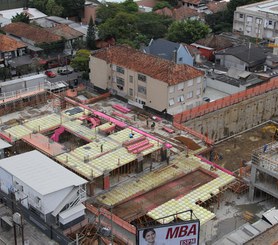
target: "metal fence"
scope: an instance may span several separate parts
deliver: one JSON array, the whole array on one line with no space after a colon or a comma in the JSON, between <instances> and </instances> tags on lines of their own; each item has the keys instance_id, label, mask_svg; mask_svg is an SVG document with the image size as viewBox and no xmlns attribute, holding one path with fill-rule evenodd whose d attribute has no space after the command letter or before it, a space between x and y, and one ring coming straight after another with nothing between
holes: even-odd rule
<instances>
[{"instance_id":1,"label":"metal fence","mask_svg":"<svg viewBox=\"0 0 278 245\"><path fill-rule=\"evenodd\" d=\"M43 233L51 239L55 241L61 245L64 245L73 244L72 241L61 232L51 225L50 225L46 223L38 216L30 211L19 203L18 201L12 200L10 196L5 193L1 191L0 192L0 200L2 200L7 207L11 208L12 212L18 212L22 215L24 219L33 225L37 228Z\"/></svg>"}]
</instances>

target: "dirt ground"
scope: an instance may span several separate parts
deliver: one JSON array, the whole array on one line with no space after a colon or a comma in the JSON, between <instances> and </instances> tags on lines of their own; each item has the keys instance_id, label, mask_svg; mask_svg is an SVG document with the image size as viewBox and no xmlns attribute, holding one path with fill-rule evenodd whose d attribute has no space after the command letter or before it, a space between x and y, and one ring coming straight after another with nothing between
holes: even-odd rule
<instances>
[{"instance_id":1,"label":"dirt ground","mask_svg":"<svg viewBox=\"0 0 278 245\"><path fill-rule=\"evenodd\" d=\"M267 123L261 126L257 127L245 132L241 133L219 143L214 146L212 151L204 155L206 158L231 171L235 171L239 169L242 165L242 161L247 162L251 160L252 151L266 144L274 141L273 137L275 132L274 130L273 130L276 126L278 130L278 125L271 126L275 124L271 122L267 122Z\"/></svg>"},{"instance_id":2,"label":"dirt ground","mask_svg":"<svg viewBox=\"0 0 278 245\"><path fill-rule=\"evenodd\" d=\"M113 213L125 220L131 221L138 216L142 216L146 214L150 210L168 201L181 195L185 195L187 193L212 180L214 177L205 171L200 170L202 169L197 169L197 170L183 176L162 186L152 190L122 204L121 204L113 209Z\"/></svg>"}]
</instances>

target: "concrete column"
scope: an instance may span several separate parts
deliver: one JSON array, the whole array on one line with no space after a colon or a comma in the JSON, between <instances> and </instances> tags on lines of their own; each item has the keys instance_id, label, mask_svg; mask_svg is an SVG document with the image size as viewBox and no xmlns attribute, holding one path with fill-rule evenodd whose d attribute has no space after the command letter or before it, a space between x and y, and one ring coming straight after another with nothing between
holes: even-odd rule
<instances>
[{"instance_id":1,"label":"concrete column","mask_svg":"<svg viewBox=\"0 0 278 245\"><path fill-rule=\"evenodd\" d=\"M252 163L251 170L250 179L249 194L249 200L252 201L254 200L254 193L255 189L254 184L256 181L256 174L257 170L255 165L253 164Z\"/></svg>"},{"instance_id":2,"label":"concrete column","mask_svg":"<svg viewBox=\"0 0 278 245\"><path fill-rule=\"evenodd\" d=\"M104 174L103 182L103 186L104 190L106 190L110 188L110 173L105 173L107 174Z\"/></svg>"}]
</instances>

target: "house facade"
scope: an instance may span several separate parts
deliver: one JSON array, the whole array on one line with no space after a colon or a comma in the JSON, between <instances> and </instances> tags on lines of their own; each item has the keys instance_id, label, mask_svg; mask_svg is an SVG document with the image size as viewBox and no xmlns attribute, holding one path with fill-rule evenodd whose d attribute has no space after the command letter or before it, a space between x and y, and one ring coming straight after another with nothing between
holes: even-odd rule
<instances>
[{"instance_id":1,"label":"house facade","mask_svg":"<svg viewBox=\"0 0 278 245\"><path fill-rule=\"evenodd\" d=\"M159 112L166 111L171 114L178 110L191 108L201 103L203 90L203 81L204 73L188 65L179 64L147 54L126 46L119 45L99 50L93 53L90 58L90 79L94 86L103 90L110 90L112 94L116 94L142 107L151 108Z\"/></svg>"},{"instance_id":2,"label":"house facade","mask_svg":"<svg viewBox=\"0 0 278 245\"><path fill-rule=\"evenodd\" d=\"M158 39L156 40L152 39L147 47L143 49L144 52L150 54L154 55L167 60L172 61L178 64L182 64L193 65L193 58L190 53L188 49L184 46L178 43L172 42L165 39Z\"/></svg>"},{"instance_id":3,"label":"house facade","mask_svg":"<svg viewBox=\"0 0 278 245\"><path fill-rule=\"evenodd\" d=\"M233 27L233 31L248 36L255 38L263 39L274 40L274 37L278 35L278 0L269 0L267 1L261 2L244 6L238 7L234 13Z\"/></svg>"},{"instance_id":4,"label":"house facade","mask_svg":"<svg viewBox=\"0 0 278 245\"><path fill-rule=\"evenodd\" d=\"M16 40L10 37L3 34L0 34L0 59L4 61L5 65L9 64L7 62L12 59L18 57L23 56L27 51L27 45L24 43Z\"/></svg>"},{"instance_id":5,"label":"house facade","mask_svg":"<svg viewBox=\"0 0 278 245\"><path fill-rule=\"evenodd\" d=\"M34 150L35 151L28 152L18 155L6 158L0 160L0 190L6 194L12 194L15 196L15 200L20 201L23 206L30 210L30 212L35 213L46 222L55 222L64 229L70 224L77 222L84 219L85 211L85 206L81 203L86 200L86 185L87 181L58 164L38 151Z\"/></svg>"},{"instance_id":6,"label":"house facade","mask_svg":"<svg viewBox=\"0 0 278 245\"><path fill-rule=\"evenodd\" d=\"M215 63L227 68L234 68L240 71L255 71L259 69L263 66L266 59L266 55L262 49L253 45L249 44L249 46L243 45L230 48L220 51L215 53Z\"/></svg>"}]
</instances>

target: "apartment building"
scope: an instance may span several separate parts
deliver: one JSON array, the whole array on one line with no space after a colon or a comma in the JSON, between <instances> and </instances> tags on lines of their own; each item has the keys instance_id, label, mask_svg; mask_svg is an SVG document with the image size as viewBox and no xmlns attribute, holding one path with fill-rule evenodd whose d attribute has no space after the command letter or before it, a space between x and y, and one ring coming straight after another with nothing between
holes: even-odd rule
<instances>
[{"instance_id":1,"label":"apartment building","mask_svg":"<svg viewBox=\"0 0 278 245\"><path fill-rule=\"evenodd\" d=\"M261 2L253 4L237 7L236 11L234 12L233 31L238 32L244 35L260 39L267 39L273 41L278 34L278 0L269 0L267 1Z\"/></svg>"},{"instance_id":2,"label":"apartment building","mask_svg":"<svg viewBox=\"0 0 278 245\"><path fill-rule=\"evenodd\" d=\"M94 86L103 90L110 90L112 94L116 94L126 99L131 103L141 108L146 107L151 108L157 111L161 112L166 110L168 113L173 114L180 110L189 109L194 106L199 105L202 99L203 89L203 72L191 66L183 64L177 64L171 61L145 53L124 45L118 45L96 51L90 56L90 80Z\"/></svg>"}]
</instances>

